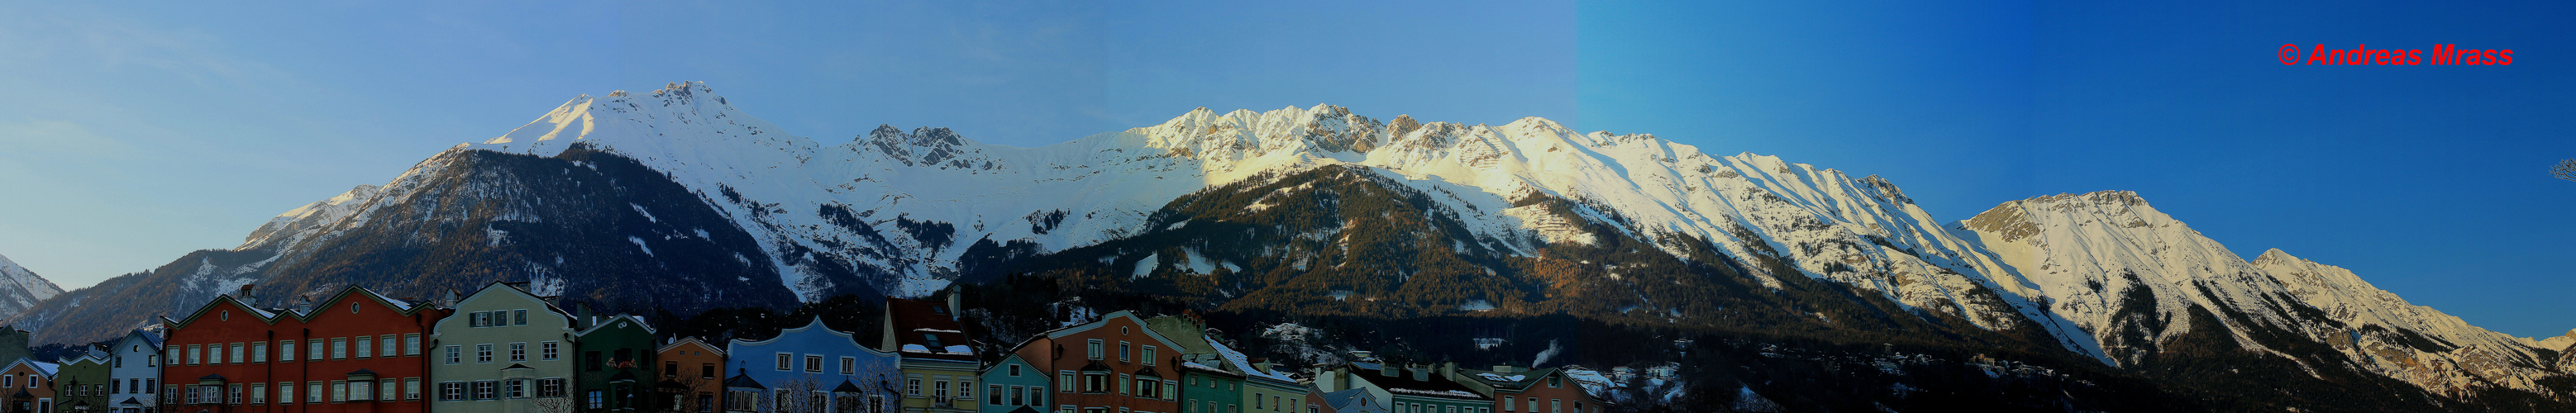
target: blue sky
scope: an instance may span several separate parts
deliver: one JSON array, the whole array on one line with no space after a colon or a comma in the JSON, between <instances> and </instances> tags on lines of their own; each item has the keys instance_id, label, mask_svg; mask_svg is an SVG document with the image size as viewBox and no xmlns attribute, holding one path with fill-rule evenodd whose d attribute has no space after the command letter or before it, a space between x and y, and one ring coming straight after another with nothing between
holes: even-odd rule
<instances>
[{"instance_id":1,"label":"blue sky","mask_svg":"<svg viewBox=\"0 0 2576 413\"><path fill-rule=\"evenodd\" d=\"M2064 192L2127 189L2248 257L2270 247L2354 271L2410 300L2513 335L2556 335L2576 326L2576 250L2563 234L2576 226L2576 183L2545 177L2547 163L2576 156L2576 78L2567 65L2568 5L2543 3L2427 8L2338 2L2313 4L2020 2L1577 3L1560 1L1393 5L1365 1L1256 3L929 2L798 5L617 2L238 5L165 4L125 9L58 3L15 4L0 22L0 172L0 252L69 288L163 264L191 249L231 247L270 216L361 184L379 184L439 149L502 134L576 95L704 80L744 110L816 140L846 139L881 124L949 127L983 142L1030 146L1158 122L1196 107L1266 109L1334 102L1368 115L1490 124L1539 115L1588 130L1654 134L1719 153L1749 151L1894 180L1938 217L1965 218L2003 201ZM2272 54L2281 43L2428 48L2437 43L2516 49L2517 64L2503 67L2324 67L2279 65Z\"/></svg>"}]
</instances>

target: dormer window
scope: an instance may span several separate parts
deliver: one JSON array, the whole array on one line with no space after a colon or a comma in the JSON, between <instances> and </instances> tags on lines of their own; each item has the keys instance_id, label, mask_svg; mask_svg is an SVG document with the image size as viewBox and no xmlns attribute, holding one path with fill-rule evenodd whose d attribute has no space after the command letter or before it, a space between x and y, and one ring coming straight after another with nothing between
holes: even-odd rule
<instances>
[{"instance_id":1,"label":"dormer window","mask_svg":"<svg viewBox=\"0 0 2576 413\"><path fill-rule=\"evenodd\" d=\"M947 311L945 307L934 306L930 309L936 314L947 314Z\"/></svg>"},{"instance_id":2,"label":"dormer window","mask_svg":"<svg viewBox=\"0 0 2576 413\"><path fill-rule=\"evenodd\" d=\"M922 335L929 347L933 349L939 349L943 348L936 334L926 333Z\"/></svg>"}]
</instances>

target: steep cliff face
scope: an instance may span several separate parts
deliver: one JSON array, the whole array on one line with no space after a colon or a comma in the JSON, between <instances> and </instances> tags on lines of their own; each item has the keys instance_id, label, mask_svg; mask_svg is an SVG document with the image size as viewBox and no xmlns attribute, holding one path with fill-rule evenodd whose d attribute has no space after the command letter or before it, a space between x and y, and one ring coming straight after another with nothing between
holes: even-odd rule
<instances>
[{"instance_id":1,"label":"steep cliff face","mask_svg":"<svg viewBox=\"0 0 2576 413\"><path fill-rule=\"evenodd\" d=\"M46 302L16 319L18 324L37 333L39 342L84 342L116 335L162 316L192 311L209 297L253 285L256 302L282 307L357 284L398 297L435 298L451 289L468 291L493 281L528 281L536 291L607 308L649 313L658 309L686 313L715 306L774 305L794 302L748 235L698 197L652 170L613 154L575 148L546 158L456 148L437 154L383 186L362 186L340 196L286 213L253 233L239 249L198 251L153 271L121 276Z\"/></svg>"},{"instance_id":2,"label":"steep cliff face","mask_svg":"<svg viewBox=\"0 0 2576 413\"><path fill-rule=\"evenodd\" d=\"M2035 198L2004 203L1957 226L1983 243L2050 302L2049 310L2090 332L2113 361L2131 368L2203 362L2189 359L2215 348L2289 361L2312 377L2351 372L2397 379L2445 396L2457 397L2497 388L2552 394L2564 391L2544 388L2535 381L2560 374L2534 343L2476 327L2429 307L2415 306L2341 268L2314 263L2273 249L2249 261L2151 206L2133 192L2109 191Z\"/></svg>"},{"instance_id":3,"label":"steep cliff face","mask_svg":"<svg viewBox=\"0 0 2576 413\"><path fill-rule=\"evenodd\" d=\"M42 277L10 260L4 256L0 256L0 317L17 314L31 307L38 302L62 293L60 288Z\"/></svg>"}]
</instances>

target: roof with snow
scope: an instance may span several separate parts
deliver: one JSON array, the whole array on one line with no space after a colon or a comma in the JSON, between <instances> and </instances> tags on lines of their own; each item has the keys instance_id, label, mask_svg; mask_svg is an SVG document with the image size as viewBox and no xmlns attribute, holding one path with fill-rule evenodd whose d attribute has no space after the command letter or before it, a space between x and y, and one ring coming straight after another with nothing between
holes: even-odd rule
<instances>
[{"instance_id":1,"label":"roof with snow","mask_svg":"<svg viewBox=\"0 0 2576 413\"><path fill-rule=\"evenodd\" d=\"M952 314L946 302L897 298L889 297L886 302L887 310L886 316L899 348L910 349L904 346L919 345L926 353L930 349L948 349L953 346L962 346L969 343L956 314Z\"/></svg>"}]
</instances>

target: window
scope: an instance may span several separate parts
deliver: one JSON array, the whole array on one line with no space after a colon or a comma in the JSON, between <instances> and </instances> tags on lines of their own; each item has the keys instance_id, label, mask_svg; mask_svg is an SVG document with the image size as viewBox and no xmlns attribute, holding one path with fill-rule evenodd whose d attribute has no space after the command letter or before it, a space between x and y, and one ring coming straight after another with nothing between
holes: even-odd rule
<instances>
[{"instance_id":1,"label":"window","mask_svg":"<svg viewBox=\"0 0 2576 413\"><path fill-rule=\"evenodd\" d=\"M489 400L497 398L499 385L498 381L491 380L473 381L473 397L477 400Z\"/></svg>"},{"instance_id":2,"label":"window","mask_svg":"<svg viewBox=\"0 0 2576 413\"><path fill-rule=\"evenodd\" d=\"M726 410L731 411L750 411L755 410L758 398L758 393L753 391L730 391L725 400Z\"/></svg>"},{"instance_id":3,"label":"window","mask_svg":"<svg viewBox=\"0 0 2576 413\"><path fill-rule=\"evenodd\" d=\"M663 376L668 377L678 377L678 371L679 369L677 361L665 361L662 370Z\"/></svg>"},{"instance_id":4,"label":"window","mask_svg":"<svg viewBox=\"0 0 2576 413\"><path fill-rule=\"evenodd\" d=\"M714 405L713 394L708 392L699 392L697 396L695 404L699 413L711 413Z\"/></svg>"},{"instance_id":5,"label":"window","mask_svg":"<svg viewBox=\"0 0 2576 413\"><path fill-rule=\"evenodd\" d=\"M541 359L550 361L559 359L560 351L560 343L557 341L546 341L541 343Z\"/></svg>"},{"instance_id":6,"label":"window","mask_svg":"<svg viewBox=\"0 0 2576 413\"><path fill-rule=\"evenodd\" d=\"M375 389L374 388L374 382L370 381L359 380L349 382L350 390L350 396L349 400L356 401L361 401L374 400Z\"/></svg>"},{"instance_id":7,"label":"window","mask_svg":"<svg viewBox=\"0 0 2576 413\"><path fill-rule=\"evenodd\" d=\"M1098 372L1084 372L1081 388L1084 393L1103 393L1107 392L1109 385L1106 373Z\"/></svg>"},{"instance_id":8,"label":"window","mask_svg":"<svg viewBox=\"0 0 2576 413\"><path fill-rule=\"evenodd\" d=\"M987 399L986 404L994 406L1003 405L1004 399L1004 391L1001 385L988 385L986 395Z\"/></svg>"},{"instance_id":9,"label":"window","mask_svg":"<svg viewBox=\"0 0 2576 413\"><path fill-rule=\"evenodd\" d=\"M791 353L781 353L777 353L775 361L776 362L775 369L781 371L790 371Z\"/></svg>"},{"instance_id":10,"label":"window","mask_svg":"<svg viewBox=\"0 0 2576 413\"><path fill-rule=\"evenodd\" d=\"M1515 399L1508 397L1501 397L1500 400L1504 411L1514 411Z\"/></svg>"},{"instance_id":11,"label":"window","mask_svg":"<svg viewBox=\"0 0 2576 413\"><path fill-rule=\"evenodd\" d=\"M397 387L398 379L381 379L377 384L378 394L376 400L385 401L393 401L398 399L400 389Z\"/></svg>"},{"instance_id":12,"label":"window","mask_svg":"<svg viewBox=\"0 0 2576 413\"><path fill-rule=\"evenodd\" d=\"M509 343L509 360L513 362L522 362L527 360L527 345L523 342L518 343Z\"/></svg>"},{"instance_id":13,"label":"window","mask_svg":"<svg viewBox=\"0 0 2576 413\"><path fill-rule=\"evenodd\" d=\"M347 347L347 339L343 338L333 338L331 341L331 358L336 360L341 359L347 359L348 354Z\"/></svg>"},{"instance_id":14,"label":"window","mask_svg":"<svg viewBox=\"0 0 2576 413\"><path fill-rule=\"evenodd\" d=\"M181 346L170 346L164 348L168 354L165 358L172 360L183 360L181 354L183 347Z\"/></svg>"},{"instance_id":15,"label":"window","mask_svg":"<svg viewBox=\"0 0 2576 413\"><path fill-rule=\"evenodd\" d=\"M1561 399L1549 399L1549 409L1550 413L1561 413Z\"/></svg>"},{"instance_id":16,"label":"window","mask_svg":"<svg viewBox=\"0 0 2576 413\"><path fill-rule=\"evenodd\" d=\"M476 344L476 363L491 363L494 359L494 350L492 344Z\"/></svg>"},{"instance_id":17,"label":"window","mask_svg":"<svg viewBox=\"0 0 2576 413\"><path fill-rule=\"evenodd\" d=\"M461 346L455 345L444 346L445 359L445 363L450 365L461 364L462 360L461 353Z\"/></svg>"},{"instance_id":18,"label":"window","mask_svg":"<svg viewBox=\"0 0 2576 413\"><path fill-rule=\"evenodd\" d=\"M528 381L524 379L507 380L504 384L503 397L515 399L528 397Z\"/></svg>"},{"instance_id":19,"label":"window","mask_svg":"<svg viewBox=\"0 0 2576 413\"><path fill-rule=\"evenodd\" d=\"M950 381L945 380L932 380L933 388L932 397L945 398L949 396Z\"/></svg>"},{"instance_id":20,"label":"window","mask_svg":"<svg viewBox=\"0 0 2576 413\"><path fill-rule=\"evenodd\" d=\"M906 391L906 395L912 397L919 397L922 393L922 378L918 375L913 375L907 379Z\"/></svg>"},{"instance_id":21,"label":"window","mask_svg":"<svg viewBox=\"0 0 2576 413\"><path fill-rule=\"evenodd\" d=\"M1149 378L1134 380L1132 391L1137 397L1152 398L1160 398L1156 394L1159 388L1157 381Z\"/></svg>"},{"instance_id":22,"label":"window","mask_svg":"<svg viewBox=\"0 0 2576 413\"><path fill-rule=\"evenodd\" d=\"M700 377L704 379L713 379L718 378L716 374L715 363L702 363Z\"/></svg>"},{"instance_id":23,"label":"window","mask_svg":"<svg viewBox=\"0 0 2576 413\"><path fill-rule=\"evenodd\" d=\"M1550 376L1548 382L1548 386L1552 388L1556 388L1561 387L1561 376Z\"/></svg>"},{"instance_id":24,"label":"window","mask_svg":"<svg viewBox=\"0 0 2576 413\"><path fill-rule=\"evenodd\" d=\"M347 381L331 381L330 394L330 400L335 403L348 401L349 387Z\"/></svg>"},{"instance_id":25,"label":"window","mask_svg":"<svg viewBox=\"0 0 2576 413\"><path fill-rule=\"evenodd\" d=\"M807 372L823 372L823 357L819 355L806 355L804 359L805 364L803 369Z\"/></svg>"},{"instance_id":26,"label":"window","mask_svg":"<svg viewBox=\"0 0 2576 413\"><path fill-rule=\"evenodd\" d=\"M1143 351L1142 364L1149 366L1155 365L1155 360L1157 356L1157 347L1150 345L1144 347Z\"/></svg>"},{"instance_id":27,"label":"window","mask_svg":"<svg viewBox=\"0 0 2576 413\"><path fill-rule=\"evenodd\" d=\"M439 388L441 401L458 401L465 400L465 383L461 381L449 381L445 382L441 382Z\"/></svg>"},{"instance_id":28,"label":"window","mask_svg":"<svg viewBox=\"0 0 2576 413\"><path fill-rule=\"evenodd\" d=\"M306 401L309 403L320 403L325 402L326 393L323 382L319 381L309 381L306 386Z\"/></svg>"},{"instance_id":29,"label":"window","mask_svg":"<svg viewBox=\"0 0 2576 413\"><path fill-rule=\"evenodd\" d=\"M525 309L518 309L513 311L514 321L513 325L527 325L529 321L528 317L529 311Z\"/></svg>"},{"instance_id":30,"label":"window","mask_svg":"<svg viewBox=\"0 0 2576 413\"><path fill-rule=\"evenodd\" d=\"M422 338L421 334L414 333L404 335L404 350L403 354L407 356L416 356L421 354L422 350Z\"/></svg>"},{"instance_id":31,"label":"window","mask_svg":"<svg viewBox=\"0 0 2576 413\"><path fill-rule=\"evenodd\" d=\"M422 398L422 379L418 377L404 378L403 395L403 400L418 400Z\"/></svg>"},{"instance_id":32,"label":"window","mask_svg":"<svg viewBox=\"0 0 2576 413\"><path fill-rule=\"evenodd\" d=\"M1131 344L1125 341L1121 341L1118 349L1119 351L1119 360L1122 361L1131 361Z\"/></svg>"},{"instance_id":33,"label":"window","mask_svg":"<svg viewBox=\"0 0 2576 413\"><path fill-rule=\"evenodd\" d=\"M321 360L325 359L325 350L322 339L312 339L308 341L308 350L306 360L311 361Z\"/></svg>"},{"instance_id":34,"label":"window","mask_svg":"<svg viewBox=\"0 0 2576 413\"><path fill-rule=\"evenodd\" d=\"M268 350L268 342L255 342L250 345L251 357L251 362L256 363L266 363L269 357Z\"/></svg>"},{"instance_id":35,"label":"window","mask_svg":"<svg viewBox=\"0 0 2576 413\"><path fill-rule=\"evenodd\" d=\"M1069 371L1059 371L1059 382L1056 388L1061 392L1070 393L1075 391L1077 383L1073 372Z\"/></svg>"},{"instance_id":36,"label":"window","mask_svg":"<svg viewBox=\"0 0 2576 413\"><path fill-rule=\"evenodd\" d=\"M380 350L377 354L381 357L393 357L398 355L400 348L395 335L382 335L378 340L381 345Z\"/></svg>"},{"instance_id":37,"label":"window","mask_svg":"<svg viewBox=\"0 0 2576 413\"><path fill-rule=\"evenodd\" d=\"M371 357L374 340L374 338L370 337L361 336L355 338L354 353L353 358L358 358L362 359Z\"/></svg>"},{"instance_id":38,"label":"window","mask_svg":"<svg viewBox=\"0 0 2576 413\"><path fill-rule=\"evenodd\" d=\"M188 365L197 365L201 364L201 354L202 350L200 345L187 345L185 347L187 352L186 359ZM0 387L9 387L4 385L0 385Z\"/></svg>"},{"instance_id":39,"label":"window","mask_svg":"<svg viewBox=\"0 0 2576 413\"><path fill-rule=\"evenodd\" d=\"M586 392L586 407L590 409L600 409L604 407L604 396L602 391L598 390L591 390Z\"/></svg>"},{"instance_id":40,"label":"window","mask_svg":"<svg viewBox=\"0 0 2576 413\"><path fill-rule=\"evenodd\" d=\"M249 404L259 405L267 403L267 384L250 384Z\"/></svg>"},{"instance_id":41,"label":"window","mask_svg":"<svg viewBox=\"0 0 2576 413\"><path fill-rule=\"evenodd\" d=\"M1012 365L1008 365L1007 371L1009 376L1021 376L1021 366L1014 364Z\"/></svg>"},{"instance_id":42,"label":"window","mask_svg":"<svg viewBox=\"0 0 2576 413\"><path fill-rule=\"evenodd\" d=\"M545 398L557 398L566 396L566 383L565 379L559 378L545 378L537 381L538 393L538 397Z\"/></svg>"},{"instance_id":43,"label":"window","mask_svg":"<svg viewBox=\"0 0 2576 413\"><path fill-rule=\"evenodd\" d=\"M1103 341L1099 339L1092 339L1088 341L1088 358L1092 360L1098 360L1103 359Z\"/></svg>"},{"instance_id":44,"label":"window","mask_svg":"<svg viewBox=\"0 0 2576 413\"><path fill-rule=\"evenodd\" d=\"M856 374L855 363L856 359L853 357L841 357L839 373L843 375L851 375Z\"/></svg>"},{"instance_id":45,"label":"window","mask_svg":"<svg viewBox=\"0 0 2576 413\"><path fill-rule=\"evenodd\" d=\"M490 326L490 321L489 313L483 312L475 312L471 314L469 326L477 328Z\"/></svg>"},{"instance_id":46,"label":"window","mask_svg":"<svg viewBox=\"0 0 2576 413\"><path fill-rule=\"evenodd\" d=\"M276 399L278 404L291 404L295 403L295 387L293 382L280 382L276 383L277 394Z\"/></svg>"},{"instance_id":47,"label":"window","mask_svg":"<svg viewBox=\"0 0 2576 413\"><path fill-rule=\"evenodd\" d=\"M601 353L597 351L588 351L583 353L583 363L587 371L598 371L602 370L603 364Z\"/></svg>"}]
</instances>

